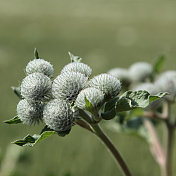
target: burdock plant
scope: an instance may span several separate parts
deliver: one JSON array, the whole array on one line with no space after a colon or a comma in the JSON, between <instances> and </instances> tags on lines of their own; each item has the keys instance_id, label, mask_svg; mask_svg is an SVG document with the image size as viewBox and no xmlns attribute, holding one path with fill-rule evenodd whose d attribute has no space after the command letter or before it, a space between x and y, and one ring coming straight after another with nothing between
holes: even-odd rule
<instances>
[{"instance_id":1,"label":"burdock plant","mask_svg":"<svg viewBox=\"0 0 176 176\"><path fill-rule=\"evenodd\" d=\"M121 88L123 88L123 81L128 81L128 86L134 81L143 81L150 77L153 72L153 68L149 64L143 63L138 63L137 65L133 65L129 70L130 74L128 76L128 69L117 69L107 73L100 74L91 78L92 70L89 66L81 62L81 58L70 53L71 62L63 68L58 76L52 80L54 72L53 66L47 61L40 58L36 49L35 49L34 54L35 58L26 65L26 76L19 87L13 87L15 94L21 99L17 106L17 115L12 119L5 121L5 123L12 124L23 123L27 125L39 124L42 121L45 125L40 134L28 135L23 139L17 140L12 143L22 146L32 146L44 139L54 134L64 137L70 133L73 126L77 125L87 130L98 137L103 142L114 158L121 169L125 176L132 176L132 175L127 165L116 146L115 146L111 140L104 132L100 125L102 121L112 121L116 118L119 118L119 114L122 112L136 112L137 109L143 109L149 106L150 103L165 96L167 93L159 93L156 95L151 94L145 90L139 90L135 91L129 90L125 92L121 93ZM123 120L128 125L129 118ZM139 69L140 74L139 76L135 69ZM132 75L134 79L130 79ZM161 118L165 120L165 116ZM170 126L170 122L168 122L168 126ZM123 72L122 75L118 72ZM118 71L117 74L113 72ZM167 176L172 176L168 174Z\"/></svg>"}]
</instances>

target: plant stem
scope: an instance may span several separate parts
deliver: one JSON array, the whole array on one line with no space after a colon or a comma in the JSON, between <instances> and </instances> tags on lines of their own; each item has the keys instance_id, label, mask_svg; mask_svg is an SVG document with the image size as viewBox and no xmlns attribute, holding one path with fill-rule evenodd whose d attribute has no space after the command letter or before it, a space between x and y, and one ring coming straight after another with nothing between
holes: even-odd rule
<instances>
[{"instance_id":1,"label":"plant stem","mask_svg":"<svg viewBox=\"0 0 176 176\"><path fill-rule=\"evenodd\" d=\"M94 128L95 133L105 145L109 150L114 157L115 161L119 164L125 176L132 176L132 174L130 172L129 167L128 169L127 165L123 159L121 155L110 139L103 131L99 125L97 124L93 125L92 126L93 130Z\"/></svg>"},{"instance_id":2,"label":"plant stem","mask_svg":"<svg viewBox=\"0 0 176 176\"><path fill-rule=\"evenodd\" d=\"M161 170L162 173L165 168L165 165L166 161L165 154L163 150L162 146L160 142L157 134L155 129L152 124L148 119L144 119L144 124L148 131L150 135L152 140L150 144L150 149L153 156L156 161L159 165Z\"/></svg>"},{"instance_id":3,"label":"plant stem","mask_svg":"<svg viewBox=\"0 0 176 176\"><path fill-rule=\"evenodd\" d=\"M166 126L167 130L167 134L166 149L166 157L165 172L166 176L172 176L172 158L173 152L174 136L174 130L175 128L173 122L172 124L171 113L171 103L167 102L166 101L164 105L163 103L163 112L167 117L165 121Z\"/></svg>"},{"instance_id":4,"label":"plant stem","mask_svg":"<svg viewBox=\"0 0 176 176\"><path fill-rule=\"evenodd\" d=\"M94 133L93 129L92 128L85 120L80 119L76 121L76 124L85 129L93 133Z\"/></svg>"},{"instance_id":5,"label":"plant stem","mask_svg":"<svg viewBox=\"0 0 176 176\"><path fill-rule=\"evenodd\" d=\"M167 123L167 133L168 131L167 137L166 156L166 176L172 176L172 157L173 151L174 135L174 128L172 128L172 126Z\"/></svg>"}]
</instances>

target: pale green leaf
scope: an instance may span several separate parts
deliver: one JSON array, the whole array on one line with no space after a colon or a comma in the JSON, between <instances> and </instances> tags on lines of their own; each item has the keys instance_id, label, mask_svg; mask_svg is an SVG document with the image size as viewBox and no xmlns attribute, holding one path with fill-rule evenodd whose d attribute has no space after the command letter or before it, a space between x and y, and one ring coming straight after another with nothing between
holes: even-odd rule
<instances>
[{"instance_id":1,"label":"pale green leaf","mask_svg":"<svg viewBox=\"0 0 176 176\"><path fill-rule=\"evenodd\" d=\"M165 60L166 59L164 55L162 55L159 57L158 58L155 64L154 65L154 71L155 73L159 73L160 72Z\"/></svg>"},{"instance_id":2,"label":"pale green leaf","mask_svg":"<svg viewBox=\"0 0 176 176\"><path fill-rule=\"evenodd\" d=\"M20 117L16 116L14 118L4 121L4 123L11 124L15 124L22 123L22 121L18 118Z\"/></svg>"},{"instance_id":3,"label":"pale green leaf","mask_svg":"<svg viewBox=\"0 0 176 176\"><path fill-rule=\"evenodd\" d=\"M36 134L32 135L34 136L28 135L23 139L17 140L11 143L21 146L30 146L32 147L36 144L49 137L56 133L56 132L52 130L45 126L40 135Z\"/></svg>"},{"instance_id":4,"label":"pale green leaf","mask_svg":"<svg viewBox=\"0 0 176 176\"><path fill-rule=\"evenodd\" d=\"M166 93L160 93L154 96L150 95L147 91L143 90L138 90L140 91L128 91L123 94L117 101L115 105L116 113L126 111L132 110L138 108L146 108L151 102L155 101L160 98L161 98L168 94Z\"/></svg>"}]
</instances>

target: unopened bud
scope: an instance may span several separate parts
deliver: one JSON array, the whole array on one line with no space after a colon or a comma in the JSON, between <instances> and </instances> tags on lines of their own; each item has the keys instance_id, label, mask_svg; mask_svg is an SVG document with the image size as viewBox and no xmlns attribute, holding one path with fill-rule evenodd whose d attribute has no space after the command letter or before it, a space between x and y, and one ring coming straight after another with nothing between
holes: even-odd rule
<instances>
[{"instance_id":1,"label":"unopened bud","mask_svg":"<svg viewBox=\"0 0 176 176\"><path fill-rule=\"evenodd\" d=\"M78 116L78 112L77 110L73 111L70 106L70 105L67 101L63 100L53 99L44 106L43 117L45 122L47 126L55 131L60 132L62 132L70 130L75 120Z\"/></svg>"},{"instance_id":2,"label":"unopened bud","mask_svg":"<svg viewBox=\"0 0 176 176\"><path fill-rule=\"evenodd\" d=\"M52 83L49 77L48 77L41 73L33 73L24 78L21 85L21 93L23 97L29 100L42 100L46 99L51 96L51 87Z\"/></svg>"},{"instance_id":3,"label":"unopened bud","mask_svg":"<svg viewBox=\"0 0 176 176\"><path fill-rule=\"evenodd\" d=\"M78 72L66 72L64 73L59 75L54 81L52 87L52 91L53 95L56 99L60 99L67 100L70 102L74 101L79 93L85 86L87 82L88 78L84 75Z\"/></svg>"},{"instance_id":4,"label":"unopened bud","mask_svg":"<svg viewBox=\"0 0 176 176\"><path fill-rule=\"evenodd\" d=\"M121 84L119 80L115 77L111 75L107 74L102 74L98 75L93 78L88 82L88 86L91 87L92 87L96 88L100 90L105 94L105 98L110 98L114 97L118 95L121 89Z\"/></svg>"},{"instance_id":5,"label":"unopened bud","mask_svg":"<svg viewBox=\"0 0 176 176\"><path fill-rule=\"evenodd\" d=\"M42 73L47 76L51 78L52 76L53 78L54 71L53 67L49 62L42 59L35 59L31 61L27 64L26 68L26 72L28 75L36 72L41 73Z\"/></svg>"},{"instance_id":6,"label":"unopened bud","mask_svg":"<svg viewBox=\"0 0 176 176\"><path fill-rule=\"evenodd\" d=\"M25 124L30 125L34 124L39 123L39 122L42 118L43 108L42 104L38 102L29 102L25 99L24 99L20 101L17 106L17 114L20 120Z\"/></svg>"},{"instance_id":7,"label":"unopened bud","mask_svg":"<svg viewBox=\"0 0 176 176\"><path fill-rule=\"evenodd\" d=\"M135 63L132 65L131 66L129 69L129 74L131 78L131 80L136 81L134 82L139 82L143 81L147 78L151 77L153 72L153 68L152 65L146 62L139 62Z\"/></svg>"},{"instance_id":8,"label":"unopened bud","mask_svg":"<svg viewBox=\"0 0 176 176\"><path fill-rule=\"evenodd\" d=\"M78 72L83 74L88 77L90 77L92 73L92 69L87 65L83 63L77 62L73 62L71 63L70 63L63 68L61 72L61 73L68 72Z\"/></svg>"},{"instance_id":9,"label":"unopened bud","mask_svg":"<svg viewBox=\"0 0 176 176\"><path fill-rule=\"evenodd\" d=\"M80 107L78 108L88 110L86 106L86 99L90 102L93 107L93 109L99 109L101 106L104 100L104 96L103 92L98 89L90 87L91 88L87 88L83 90L79 93L75 103L77 107Z\"/></svg>"}]
</instances>

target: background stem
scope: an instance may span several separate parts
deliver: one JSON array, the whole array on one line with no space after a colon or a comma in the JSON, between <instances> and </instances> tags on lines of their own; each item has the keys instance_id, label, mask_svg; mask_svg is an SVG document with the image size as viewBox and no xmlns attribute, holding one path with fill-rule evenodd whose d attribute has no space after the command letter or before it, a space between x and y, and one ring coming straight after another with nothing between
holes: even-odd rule
<instances>
[{"instance_id":1,"label":"background stem","mask_svg":"<svg viewBox=\"0 0 176 176\"><path fill-rule=\"evenodd\" d=\"M167 126L167 134L168 132L167 137L166 156L166 176L172 176L172 159L173 151L174 135L174 128L172 128L168 123Z\"/></svg>"},{"instance_id":2,"label":"background stem","mask_svg":"<svg viewBox=\"0 0 176 176\"><path fill-rule=\"evenodd\" d=\"M165 166L166 160L165 154L163 150L162 146L160 142L157 134L155 129L152 124L148 119L144 119L144 124L148 131L150 135L152 140L150 144L150 150L154 158L159 165L160 167L161 173L163 176L163 171L165 170Z\"/></svg>"},{"instance_id":3,"label":"background stem","mask_svg":"<svg viewBox=\"0 0 176 176\"><path fill-rule=\"evenodd\" d=\"M172 159L173 151L174 135L174 126L172 122L171 115L171 103L167 102L165 102L165 104L163 106L163 113L165 113L166 117L167 117L165 121L167 132L166 149L166 158L165 171L165 175L168 176L172 176Z\"/></svg>"}]
</instances>

